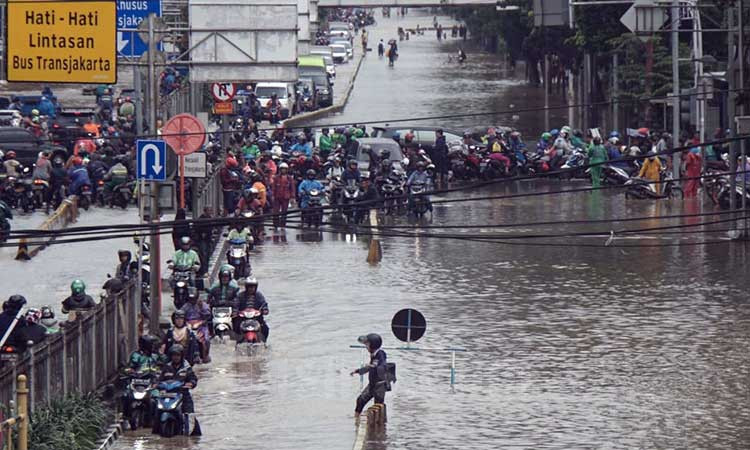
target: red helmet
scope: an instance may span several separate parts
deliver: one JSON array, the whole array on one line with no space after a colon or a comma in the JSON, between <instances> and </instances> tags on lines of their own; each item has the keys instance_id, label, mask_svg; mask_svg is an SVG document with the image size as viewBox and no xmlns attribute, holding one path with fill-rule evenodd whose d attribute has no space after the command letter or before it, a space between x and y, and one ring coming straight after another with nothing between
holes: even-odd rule
<instances>
[{"instance_id":1,"label":"red helmet","mask_svg":"<svg viewBox=\"0 0 750 450\"><path fill-rule=\"evenodd\" d=\"M83 163L83 159L81 157L77 156L72 159L72 164L75 165L80 165Z\"/></svg>"},{"instance_id":2,"label":"red helmet","mask_svg":"<svg viewBox=\"0 0 750 450\"><path fill-rule=\"evenodd\" d=\"M233 157L227 157L226 162L226 166L231 168L235 168L238 167L238 163L236 159Z\"/></svg>"},{"instance_id":3,"label":"red helmet","mask_svg":"<svg viewBox=\"0 0 750 450\"><path fill-rule=\"evenodd\" d=\"M16 152L11 150L7 152L6 157L8 159L14 159L16 156Z\"/></svg>"}]
</instances>

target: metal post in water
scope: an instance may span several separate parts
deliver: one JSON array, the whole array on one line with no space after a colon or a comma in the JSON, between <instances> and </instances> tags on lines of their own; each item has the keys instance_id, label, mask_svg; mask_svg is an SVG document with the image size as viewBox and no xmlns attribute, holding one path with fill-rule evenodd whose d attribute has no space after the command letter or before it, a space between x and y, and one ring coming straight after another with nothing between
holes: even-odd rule
<instances>
[{"instance_id":1,"label":"metal post in water","mask_svg":"<svg viewBox=\"0 0 750 450\"><path fill-rule=\"evenodd\" d=\"M453 390L455 383L455 351L452 351L451 354L450 378L450 385Z\"/></svg>"},{"instance_id":2,"label":"metal post in water","mask_svg":"<svg viewBox=\"0 0 750 450\"><path fill-rule=\"evenodd\" d=\"M549 80L549 58L546 53L546 49L545 47L544 64L544 122L545 131L550 129L549 118Z\"/></svg>"},{"instance_id":3,"label":"metal post in water","mask_svg":"<svg viewBox=\"0 0 750 450\"><path fill-rule=\"evenodd\" d=\"M680 21L679 0L673 0L671 8L671 43L672 47L671 51L672 63L673 103L673 121L672 125L673 139L673 148L678 148L680 145L680 96L679 57L679 31ZM680 152L674 152L672 156L673 160L672 177L676 179L680 178L680 167L681 161Z\"/></svg>"}]
</instances>

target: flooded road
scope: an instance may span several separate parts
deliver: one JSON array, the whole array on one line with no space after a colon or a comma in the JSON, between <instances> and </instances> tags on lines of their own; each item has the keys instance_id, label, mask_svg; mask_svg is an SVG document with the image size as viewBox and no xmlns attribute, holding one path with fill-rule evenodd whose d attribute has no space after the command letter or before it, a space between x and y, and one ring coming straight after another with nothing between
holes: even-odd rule
<instances>
[{"instance_id":1,"label":"flooded road","mask_svg":"<svg viewBox=\"0 0 750 450\"><path fill-rule=\"evenodd\" d=\"M502 233L509 239L494 243L424 236L383 238L383 262L376 266L366 264L367 238L293 230L277 233L253 253L253 268L270 306L270 347L263 355L236 356L230 346L213 346L213 363L196 368L200 380L193 396L205 436L194 440L162 440L145 432L125 433L117 449L192 449L237 450L258 447L273 449L350 449L354 435L352 412L361 381L347 375L361 360L360 352L349 348L359 334L379 332L389 347L399 345L390 332L390 317L401 308L412 307L424 312L429 328L419 347L463 347L470 351L457 357L457 386L451 391L448 353L389 351L389 359L397 363L398 381L385 400L389 407L386 447L392 449L583 449L682 448L745 449L750 436L748 353L750 322L746 276L747 246L724 242L724 234L701 227L633 236L620 235L619 230L718 221L718 216L612 223L527 225L538 221L573 221L699 213L713 208L698 201L626 201L622 193L604 191L436 204L433 218L426 225L457 226L430 232L459 234ZM401 56L394 70L368 54L348 107L341 116L325 119L326 123L397 117L410 117L502 108L509 104L538 106L541 93L521 87L518 81L503 79L497 62L471 52L464 68L442 65L456 43L438 44L431 34L401 44ZM434 200L557 190L571 185L553 181L507 183L473 192L457 192ZM618 230L611 247L600 247L608 236L570 237L567 233L582 230L603 232ZM522 115L517 125L527 134L536 133L541 118ZM434 123L457 129L478 122L471 119L445 119ZM512 239L523 232L548 235L539 239ZM381 21L395 35L397 18ZM369 42L375 48L379 31L375 28ZM495 229L493 224L528 224ZM467 224L487 226L479 229L460 228ZM486 122L511 120L502 115ZM387 225L404 225L400 219Z\"/></svg>"}]
</instances>

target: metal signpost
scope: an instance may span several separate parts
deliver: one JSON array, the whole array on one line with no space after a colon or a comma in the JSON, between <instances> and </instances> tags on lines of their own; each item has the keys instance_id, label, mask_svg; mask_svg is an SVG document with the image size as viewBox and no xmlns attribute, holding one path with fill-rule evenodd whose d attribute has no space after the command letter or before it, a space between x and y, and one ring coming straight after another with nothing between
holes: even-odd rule
<instances>
[{"instance_id":1,"label":"metal signpost","mask_svg":"<svg viewBox=\"0 0 750 450\"><path fill-rule=\"evenodd\" d=\"M136 1L117 1L117 29L137 29L147 18L152 13L160 17L162 14L162 5L160 0L140 0ZM141 37L139 33L123 31L117 31L117 51L119 56L132 58L142 56L148 49L148 42Z\"/></svg>"},{"instance_id":2,"label":"metal signpost","mask_svg":"<svg viewBox=\"0 0 750 450\"><path fill-rule=\"evenodd\" d=\"M184 184L185 172L185 156L195 152L201 148L205 141L205 128L199 119L189 114L178 114L170 119L163 128L162 133L163 138L170 146L175 153L179 157L180 179L180 208L185 208L185 188Z\"/></svg>"},{"instance_id":3,"label":"metal signpost","mask_svg":"<svg viewBox=\"0 0 750 450\"><path fill-rule=\"evenodd\" d=\"M236 94L236 88L234 84L230 83L213 83L211 86L211 93L215 101L214 106L214 113L221 116L221 138L222 148L228 148L229 144L229 122L227 116L233 114L233 105L232 100Z\"/></svg>"},{"instance_id":4,"label":"metal signpost","mask_svg":"<svg viewBox=\"0 0 750 450\"><path fill-rule=\"evenodd\" d=\"M7 81L115 84L117 76L116 45L116 17L115 2L109 1L10 1L8 5L7 24Z\"/></svg>"}]
</instances>

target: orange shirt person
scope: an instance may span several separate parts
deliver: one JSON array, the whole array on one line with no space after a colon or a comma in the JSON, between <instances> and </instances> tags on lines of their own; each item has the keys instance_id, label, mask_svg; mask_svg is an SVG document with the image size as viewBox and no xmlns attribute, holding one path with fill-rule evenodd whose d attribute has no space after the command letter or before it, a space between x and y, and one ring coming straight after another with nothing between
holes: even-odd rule
<instances>
[{"instance_id":1,"label":"orange shirt person","mask_svg":"<svg viewBox=\"0 0 750 450\"><path fill-rule=\"evenodd\" d=\"M99 126L95 123L93 118L91 118L87 123L83 125L83 129L85 132L90 134L95 137L100 137L100 131Z\"/></svg>"}]
</instances>

